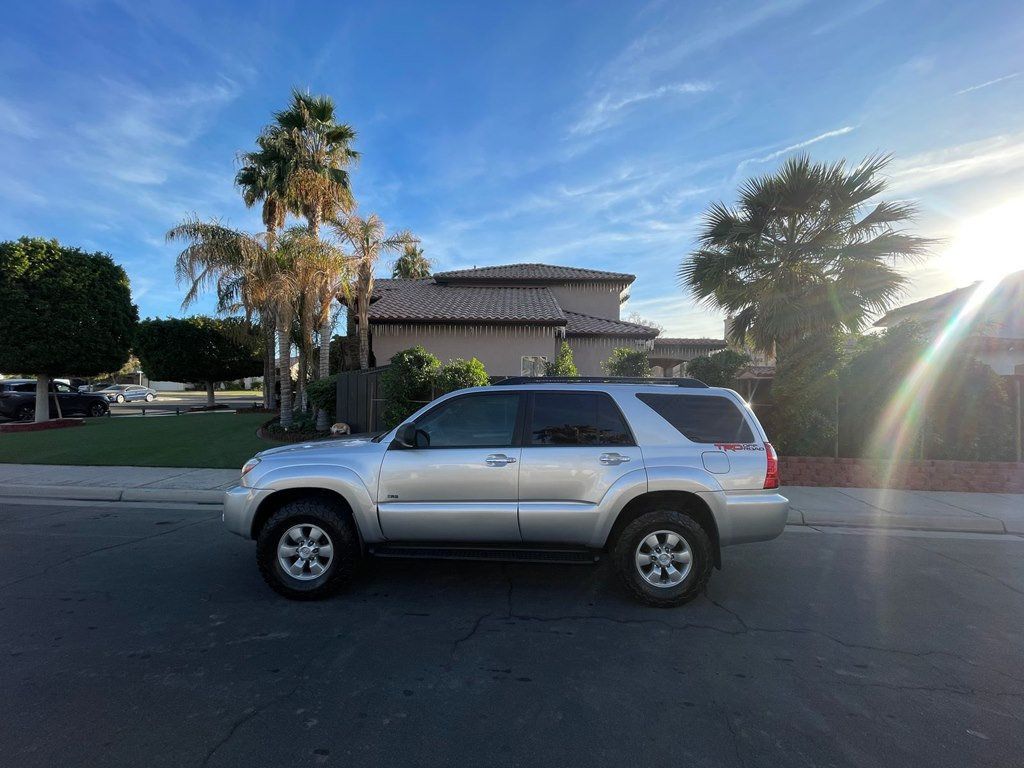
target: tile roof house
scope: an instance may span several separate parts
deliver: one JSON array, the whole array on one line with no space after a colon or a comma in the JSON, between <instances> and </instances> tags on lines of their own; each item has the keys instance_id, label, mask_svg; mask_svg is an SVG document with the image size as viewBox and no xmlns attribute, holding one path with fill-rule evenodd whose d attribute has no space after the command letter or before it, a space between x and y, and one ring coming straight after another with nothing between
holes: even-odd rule
<instances>
[{"instance_id":1,"label":"tile roof house","mask_svg":"<svg viewBox=\"0 0 1024 768\"><path fill-rule=\"evenodd\" d=\"M1024 270L1006 276L985 295L979 295L977 306L964 312L961 320L956 319L983 285L979 282L891 310L874 323L876 327L893 327L907 320L920 324L927 332L937 335L956 321L961 327L958 333L962 349L969 352L1001 375L1024 375Z\"/></svg>"},{"instance_id":2,"label":"tile roof house","mask_svg":"<svg viewBox=\"0 0 1024 768\"><path fill-rule=\"evenodd\" d=\"M580 375L602 375L601 365L616 347L633 346L653 352L659 330L620 319L620 309L635 278L630 274L542 264L514 264L443 272L421 280L387 279L377 280L369 311L372 354L377 364L384 364L396 353L419 343L441 359L478 357L492 376L541 375L544 362L554 359L562 338L570 344ZM721 340L672 340L693 342L688 348L672 347L673 354L703 354L726 345Z\"/></svg>"}]
</instances>

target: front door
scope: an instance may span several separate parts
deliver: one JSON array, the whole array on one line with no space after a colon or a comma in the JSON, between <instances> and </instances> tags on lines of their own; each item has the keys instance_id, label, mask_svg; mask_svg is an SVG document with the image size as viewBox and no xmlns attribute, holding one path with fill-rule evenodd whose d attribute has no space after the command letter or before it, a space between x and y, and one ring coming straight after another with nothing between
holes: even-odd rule
<instances>
[{"instance_id":1,"label":"front door","mask_svg":"<svg viewBox=\"0 0 1024 768\"><path fill-rule=\"evenodd\" d=\"M520 473L520 527L524 541L575 544L586 544L591 541L599 516L599 505L613 484L630 472L644 472L642 455L614 400L604 392L551 392L535 391L529 399Z\"/></svg>"},{"instance_id":2,"label":"front door","mask_svg":"<svg viewBox=\"0 0 1024 768\"><path fill-rule=\"evenodd\" d=\"M458 396L440 403L416 420L417 444L414 448L389 447L382 464L378 492L379 521L385 537L390 541L508 543L521 542L517 517L517 502L520 456L518 429L521 397L519 392L481 392Z\"/></svg>"}]
</instances>

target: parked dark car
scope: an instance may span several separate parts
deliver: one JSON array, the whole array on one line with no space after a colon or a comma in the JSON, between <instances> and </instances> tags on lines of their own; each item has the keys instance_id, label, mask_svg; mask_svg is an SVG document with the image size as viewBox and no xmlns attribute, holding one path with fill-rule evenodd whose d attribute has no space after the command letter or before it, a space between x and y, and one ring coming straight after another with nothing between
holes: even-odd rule
<instances>
[{"instance_id":1,"label":"parked dark car","mask_svg":"<svg viewBox=\"0 0 1024 768\"><path fill-rule=\"evenodd\" d=\"M97 393L106 397L109 402L122 403L128 401L144 400L151 403L156 397L157 393L156 390L138 385L111 385L97 391Z\"/></svg>"},{"instance_id":2,"label":"parked dark car","mask_svg":"<svg viewBox=\"0 0 1024 768\"><path fill-rule=\"evenodd\" d=\"M105 415L109 409L106 398L102 395L76 392L66 384L56 382L51 385L50 404L50 417L57 417L57 409L55 400L59 400L60 412L64 415L82 414L92 417L99 417ZM0 380L0 416L16 420L27 421L35 417L35 397L36 381L27 379Z\"/></svg>"}]
</instances>

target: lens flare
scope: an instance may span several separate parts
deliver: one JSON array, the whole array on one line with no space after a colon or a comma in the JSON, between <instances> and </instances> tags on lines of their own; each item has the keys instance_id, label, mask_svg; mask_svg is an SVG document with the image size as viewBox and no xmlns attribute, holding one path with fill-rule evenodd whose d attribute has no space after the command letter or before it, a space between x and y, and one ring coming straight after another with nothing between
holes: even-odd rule
<instances>
[{"instance_id":1,"label":"lens flare","mask_svg":"<svg viewBox=\"0 0 1024 768\"><path fill-rule=\"evenodd\" d=\"M980 283L964 304L946 323L938 335L925 350L901 384L883 412L869 442L869 455L884 458L889 462L884 475L883 487L889 489L899 460L904 457L912 439L919 433L924 411L934 388L945 380L944 374L959 343L969 331L976 316L999 283L998 278Z\"/></svg>"}]
</instances>

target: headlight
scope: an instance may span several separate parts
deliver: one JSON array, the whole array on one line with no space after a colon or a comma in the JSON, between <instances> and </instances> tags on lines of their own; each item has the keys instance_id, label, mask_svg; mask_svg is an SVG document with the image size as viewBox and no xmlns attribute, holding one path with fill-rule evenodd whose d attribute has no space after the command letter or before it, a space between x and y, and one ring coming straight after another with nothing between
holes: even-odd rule
<instances>
[{"instance_id":1,"label":"headlight","mask_svg":"<svg viewBox=\"0 0 1024 768\"><path fill-rule=\"evenodd\" d=\"M262 460L254 457L245 463L242 468L241 473L242 477L243 477L258 465Z\"/></svg>"}]
</instances>

